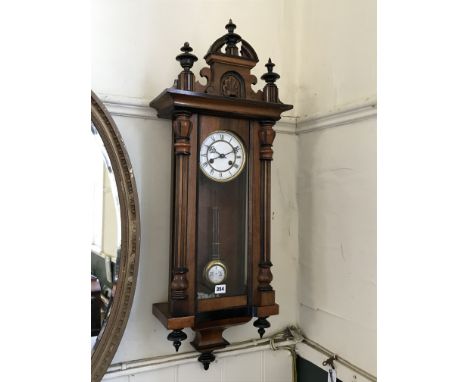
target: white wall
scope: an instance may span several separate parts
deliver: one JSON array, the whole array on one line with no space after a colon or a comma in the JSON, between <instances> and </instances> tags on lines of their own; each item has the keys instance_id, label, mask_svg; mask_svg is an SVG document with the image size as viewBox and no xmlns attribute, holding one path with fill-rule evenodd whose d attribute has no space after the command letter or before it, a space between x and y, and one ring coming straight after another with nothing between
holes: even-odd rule
<instances>
[{"instance_id":1,"label":"white wall","mask_svg":"<svg viewBox=\"0 0 468 382\"><path fill-rule=\"evenodd\" d=\"M178 0L98 0L92 2L92 86L99 93L131 99L149 101L164 89L171 86L181 68L175 57L186 40L190 43L199 60L195 63L193 71L197 76L201 68L207 66L203 58L212 43L227 32L224 27L231 17L237 27L236 31L254 47L260 60L253 72L260 82L260 76L267 71L264 66L270 56L276 65L275 69L282 77L278 82L280 89L280 96L284 102L292 103L295 89L289 81L294 71L294 60L290 59L293 47L290 42L291 18L289 7L285 6L284 0L200 0L196 1ZM259 89L264 86L259 84L255 87Z\"/></svg>"},{"instance_id":2,"label":"white wall","mask_svg":"<svg viewBox=\"0 0 468 382\"><path fill-rule=\"evenodd\" d=\"M295 103L297 113L302 119L332 112L348 107L376 101L376 0L297 0L296 25L295 37L299 45L296 53L298 58L297 77L297 89Z\"/></svg>"},{"instance_id":3,"label":"white wall","mask_svg":"<svg viewBox=\"0 0 468 382\"><path fill-rule=\"evenodd\" d=\"M111 382L206 382L290 382L292 379L292 369L291 365L292 359L289 351L285 350L272 351L270 350L265 350L225 357L220 355L211 365L208 371L205 371L198 361L192 360L181 365L132 373L128 371L121 372L125 375L106 375L103 380Z\"/></svg>"},{"instance_id":4,"label":"white wall","mask_svg":"<svg viewBox=\"0 0 468 382\"><path fill-rule=\"evenodd\" d=\"M298 0L299 10L296 14L299 28L296 32L301 48L297 71L300 85L296 94L296 109L299 117L298 162L299 257L299 323L305 335L367 371L376 375L376 128L375 109L364 106L376 103L376 2L372 0L347 1L343 0Z\"/></svg>"},{"instance_id":5,"label":"white wall","mask_svg":"<svg viewBox=\"0 0 468 382\"><path fill-rule=\"evenodd\" d=\"M375 117L355 123L301 134L297 150L301 153L298 170L298 180L300 279L299 299L300 303L299 324L306 336L328 348L374 375L376 371L376 135Z\"/></svg>"}]
</instances>

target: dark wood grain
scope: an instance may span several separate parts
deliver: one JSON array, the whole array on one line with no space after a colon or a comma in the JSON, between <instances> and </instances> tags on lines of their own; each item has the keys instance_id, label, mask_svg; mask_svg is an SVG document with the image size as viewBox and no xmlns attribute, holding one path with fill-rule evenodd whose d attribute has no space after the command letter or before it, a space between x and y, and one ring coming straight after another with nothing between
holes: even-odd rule
<instances>
[{"instance_id":1,"label":"dark wood grain","mask_svg":"<svg viewBox=\"0 0 468 382\"><path fill-rule=\"evenodd\" d=\"M210 350L211 351L223 348L230 343L224 339L222 334L226 327L219 326L221 327L213 326L215 327L209 327L205 329L200 329L195 332L195 338L191 343L197 350L202 351Z\"/></svg>"},{"instance_id":2,"label":"dark wood grain","mask_svg":"<svg viewBox=\"0 0 468 382\"><path fill-rule=\"evenodd\" d=\"M200 358L206 368L214 358L212 351L227 345L221 334L226 327L247 322L256 316L263 332L269 325L265 318L280 313L271 284L273 277L271 270L271 162L273 158L274 124L281 118L281 114L294 106L281 103L276 82L280 76L273 71L274 65L270 58L266 64L267 72L260 78L266 82L262 90L252 90L258 79L250 72L258 62L258 57L252 46L235 32L236 26L231 19L226 26L227 33L214 41L204 58L209 66L199 72L207 81L202 85L189 70L197 59L188 43L184 44L177 58L183 68L173 87L165 90L149 104L157 110L159 117L173 120L174 140L173 171L173 223L169 303L153 304L153 313L170 329L182 329L185 324L195 330L194 348L204 353ZM242 173L229 182L219 183L207 179L198 166L198 158L201 142L211 133L218 130L226 130L238 136L246 147L247 163ZM228 293L222 297L209 295L214 286L203 280L204 269L211 259L210 248L213 241L211 231L214 224L209 212L210 207L219 221L219 259L226 266Z\"/></svg>"},{"instance_id":3,"label":"dark wood grain","mask_svg":"<svg viewBox=\"0 0 468 382\"><path fill-rule=\"evenodd\" d=\"M171 315L169 303L155 303L152 307L152 311L155 316L161 321L166 328L172 330L181 329L193 326L195 321L195 316L190 316L174 317Z\"/></svg>"},{"instance_id":4,"label":"dark wood grain","mask_svg":"<svg viewBox=\"0 0 468 382\"><path fill-rule=\"evenodd\" d=\"M215 205L219 208L219 215L220 242L219 248L221 259L227 267L227 295L234 295L247 294L247 287L245 269L248 256L246 246L248 228L246 222L248 195L248 165L236 178L228 182L222 183L211 180L198 171L198 197L197 224L198 234L197 269L199 292L209 292L213 290L213 286L207 285L203 288L203 280L201 276L207 263L211 260L211 242L212 230L210 208ZM203 142L206 137L214 131L225 130L235 133L241 140L245 147L249 147L249 124L247 120L240 119L222 118L211 116L199 115L199 143Z\"/></svg>"},{"instance_id":5,"label":"dark wood grain","mask_svg":"<svg viewBox=\"0 0 468 382\"><path fill-rule=\"evenodd\" d=\"M254 316L259 317L266 317L279 314L279 305L277 304L273 304L271 305L254 307L254 311L253 312Z\"/></svg>"},{"instance_id":6,"label":"dark wood grain","mask_svg":"<svg viewBox=\"0 0 468 382\"><path fill-rule=\"evenodd\" d=\"M239 296L235 296L221 297L213 299L204 299L198 301L198 311L203 312L219 310L235 307L246 306L248 301L247 299L247 295L243 295Z\"/></svg>"},{"instance_id":7,"label":"dark wood grain","mask_svg":"<svg viewBox=\"0 0 468 382\"><path fill-rule=\"evenodd\" d=\"M156 109L160 118L172 118L172 114L178 110L188 110L195 113L200 113L238 118L255 119L270 119L276 121L280 119L283 112L292 109L293 106L280 103L272 103L268 102L243 99L186 91L173 88L169 88L151 102L150 106Z\"/></svg>"},{"instance_id":8,"label":"dark wood grain","mask_svg":"<svg viewBox=\"0 0 468 382\"><path fill-rule=\"evenodd\" d=\"M273 129L274 121L261 121L258 132L260 143L260 183L259 187L260 191L260 249L261 249L259 266L257 278L258 282L258 289L260 297L259 306L274 304L274 291L270 284L273 278L271 271L271 250L270 246L271 238L271 162L273 159L273 151L272 146L276 134Z\"/></svg>"},{"instance_id":9,"label":"dark wood grain","mask_svg":"<svg viewBox=\"0 0 468 382\"><path fill-rule=\"evenodd\" d=\"M189 158L191 152L190 137L193 125L190 118L191 114L187 112L180 111L174 114L173 123L174 145L174 193L173 220L172 267L172 277L170 287L170 298L171 312L176 316L190 315L188 304L187 294L188 284L186 273L188 272L187 263L187 244L188 240L187 229L188 200Z\"/></svg>"}]
</instances>

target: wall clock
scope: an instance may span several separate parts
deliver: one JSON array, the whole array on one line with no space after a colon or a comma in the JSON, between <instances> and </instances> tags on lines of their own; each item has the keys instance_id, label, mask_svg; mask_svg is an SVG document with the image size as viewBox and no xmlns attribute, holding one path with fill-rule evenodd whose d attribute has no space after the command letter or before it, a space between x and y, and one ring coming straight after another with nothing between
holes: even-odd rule
<instances>
[{"instance_id":1,"label":"wall clock","mask_svg":"<svg viewBox=\"0 0 468 382\"><path fill-rule=\"evenodd\" d=\"M269 325L267 318L279 313L279 307L275 302L275 292L271 285L272 277L270 255L270 194L272 147L275 136L274 125L281 117L281 113L293 107L280 102L275 82L280 76L273 71L274 64L269 59L266 73L261 77L266 83L262 90L254 92L251 87L258 80L250 72L259 60L251 45L234 32L236 27L230 20L226 27L228 32L213 43L204 58L209 66L199 72L208 82L204 85L196 80L191 68L197 59L188 43L181 48L182 53L176 57L183 69L172 87L165 90L149 104L158 111L158 117L172 120L173 137L171 245L171 253L168 301L153 304L153 314L172 332L167 336L177 350L187 336L182 329L191 327L196 333L192 346L202 353L199 358L206 370L215 358L213 351L229 344L221 335L227 327L246 323L255 317L254 325L262 337Z\"/></svg>"}]
</instances>

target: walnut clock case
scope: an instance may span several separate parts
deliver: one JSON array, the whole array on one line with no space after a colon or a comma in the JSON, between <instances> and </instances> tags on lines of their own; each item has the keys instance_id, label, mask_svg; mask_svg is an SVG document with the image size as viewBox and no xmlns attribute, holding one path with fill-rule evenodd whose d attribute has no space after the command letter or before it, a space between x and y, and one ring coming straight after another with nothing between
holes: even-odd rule
<instances>
[{"instance_id":1,"label":"walnut clock case","mask_svg":"<svg viewBox=\"0 0 468 382\"><path fill-rule=\"evenodd\" d=\"M236 25L230 20L226 27L228 33L213 42L204 58L209 66L199 72L207 81L207 85L201 85L190 70L197 58L187 42L181 49L182 53L176 57L183 69L172 88L166 89L149 104L157 110L159 118L171 119L173 132L171 247L171 254L168 302L153 304L153 314L172 332L167 336L177 350L187 336L183 331L184 327L195 330L195 337L191 344L202 353L199 358L206 370L215 358L212 352L229 344L221 335L227 327L245 323L256 317L254 323L261 337L270 325L266 318L279 313L279 307L275 302L275 292L270 284L272 280L270 253L270 203L272 146L275 136L274 125L281 117L281 113L294 107L280 102L275 82L280 76L273 71L274 64L269 59L266 73L261 77L266 83L263 89L255 92L250 87L258 80L250 72L259 60L251 45L234 32Z\"/></svg>"}]
</instances>

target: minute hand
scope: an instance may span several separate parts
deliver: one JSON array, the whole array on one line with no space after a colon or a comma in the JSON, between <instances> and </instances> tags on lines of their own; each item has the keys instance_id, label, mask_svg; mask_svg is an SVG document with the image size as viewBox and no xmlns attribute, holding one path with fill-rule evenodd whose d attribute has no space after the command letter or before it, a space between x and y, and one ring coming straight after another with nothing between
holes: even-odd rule
<instances>
[{"instance_id":1,"label":"minute hand","mask_svg":"<svg viewBox=\"0 0 468 382\"><path fill-rule=\"evenodd\" d=\"M234 150L225 154L216 152L218 155L218 157L214 158L211 159L224 158L226 158L226 156L234 152Z\"/></svg>"},{"instance_id":2,"label":"minute hand","mask_svg":"<svg viewBox=\"0 0 468 382\"><path fill-rule=\"evenodd\" d=\"M236 153L236 151L234 148L233 150L223 155L226 156L232 153Z\"/></svg>"}]
</instances>

